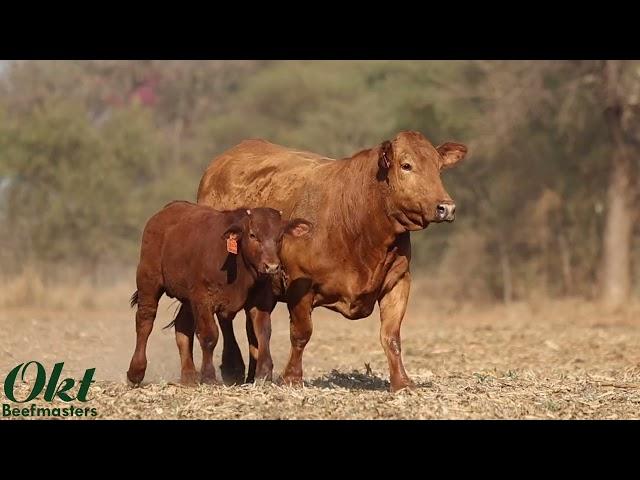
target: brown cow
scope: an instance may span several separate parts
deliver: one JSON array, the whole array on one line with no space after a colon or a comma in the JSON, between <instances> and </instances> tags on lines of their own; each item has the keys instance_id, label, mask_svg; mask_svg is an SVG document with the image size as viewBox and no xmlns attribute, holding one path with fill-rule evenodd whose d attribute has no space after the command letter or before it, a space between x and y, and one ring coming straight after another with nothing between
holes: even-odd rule
<instances>
[{"instance_id":1,"label":"brown cow","mask_svg":"<svg viewBox=\"0 0 640 480\"><path fill-rule=\"evenodd\" d=\"M201 375L203 382L216 383L216 378L212 357L218 338L218 330L213 317L214 312L221 319L231 318L245 306L250 289L265 275L278 273L280 266L278 252L285 233L300 237L310 231L310 223L299 219L284 223L279 211L268 208L242 209L220 212L208 207L178 200L169 204L149 219L143 233L140 260L137 271L137 291L132 295L131 306L138 305L136 317L137 342L127 375L129 380L136 385L143 380L147 364L146 345L153 326L159 300L163 293L182 302L195 318L195 322L176 328L176 339L181 359L181 382L189 384L195 383L196 376L192 353L194 328L197 334L203 353ZM267 340L258 355L258 369L260 373L271 371L272 365ZM255 332L262 332L271 325L254 325Z\"/></svg>"},{"instance_id":2,"label":"brown cow","mask_svg":"<svg viewBox=\"0 0 640 480\"><path fill-rule=\"evenodd\" d=\"M222 209L230 209L246 204L282 209L284 218L305 217L314 223L313 237L287 239L283 244L280 258L289 277L286 293L261 302L262 306L247 309L247 328L251 342L252 319L270 314L276 301L286 301L290 312L291 352L282 376L285 383L300 384L302 380L302 352L312 333L311 311L318 306L329 308L353 320L371 315L376 301L380 304L381 325L380 339L388 360L392 392L413 385L404 368L401 356L400 328L407 304L410 286L410 232L426 228L430 222L454 221L455 206L440 180L441 170L451 167L465 157L468 148L458 143L445 143L435 148L420 132L405 131L373 148L361 151L350 157L338 161L312 153L286 148L261 140L247 140L228 150L213 160L202 178L198 192L198 203ZM222 372L230 378L244 372L244 364L231 328L227 325L222 327L225 339ZM183 309L177 316L177 322L189 324L189 312ZM248 382L256 360L251 354ZM256 352L255 342L249 352Z\"/></svg>"}]
</instances>

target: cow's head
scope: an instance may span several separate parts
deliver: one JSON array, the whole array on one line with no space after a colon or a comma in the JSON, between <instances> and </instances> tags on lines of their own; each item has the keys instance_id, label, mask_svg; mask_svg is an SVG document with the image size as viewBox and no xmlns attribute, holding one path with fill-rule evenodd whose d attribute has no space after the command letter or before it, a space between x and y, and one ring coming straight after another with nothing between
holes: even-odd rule
<instances>
[{"instance_id":1,"label":"cow's head","mask_svg":"<svg viewBox=\"0 0 640 480\"><path fill-rule=\"evenodd\" d=\"M453 221L455 217L455 204L444 188L440 176L440 172L455 165L464 158L467 152L467 147L459 143L447 142L435 148L421 133L406 131L400 133L391 141L385 141L380 146L378 156L379 178L387 183L389 187L388 207L391 215L401 226L408 230L419 230L424 228L431 222Z\"/></svg>"},{"instance_id":2,"label":"cow's head","mask_svg":"<svg viewBox=\"0 0 640 480\"><path fill-rule=\"evenodd\" d=\"M284 235L298 237L308 234L311 230L311 223L303 219L294 219L290 221L282 221L281 212L270 208L255 208L246 210L247 214L242 221L230 226L223 235L224 238L234 238L238 243L238 247L245 260L260 274L276 274L280 271L281 265L279 253Z\"/></svg>"}]
</instances>

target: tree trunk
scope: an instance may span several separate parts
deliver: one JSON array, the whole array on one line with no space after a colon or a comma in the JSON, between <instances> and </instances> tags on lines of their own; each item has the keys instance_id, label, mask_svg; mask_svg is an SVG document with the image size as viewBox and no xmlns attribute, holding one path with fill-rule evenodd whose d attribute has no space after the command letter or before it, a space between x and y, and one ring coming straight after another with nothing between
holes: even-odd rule
<instances>
[{"instance_id":1,"label":"tree trunk","mask_svg":"<svg viewBox=\"0 0 640 480\"><path fill-rule=\"evenodd\" d=\"M622 123L623 103L620 93L620 74L621 64L617 61L606 61L604 68L604 76L607 107L605 114L612 141L612 158L607 196L605 226L603 235L602 300L609 307L618 308L626 302L630 294L631 272L630 268L633 220L631 202L633 187L631 183L631 159L625 141Z\"/></svg>"},{"instance_id":2,"label":"tree trunk","mask_svg":"<svg viewBox=\"0 0 640 480\"><path fill-rule=\"evenodd\" d=\"M565 296L573 295L573 275L571 265L571 257L570 250L566 236L561 230L558 236L558 241L562 272L563 280L563 292Z\"/></svg>"},{"instance_id":3,"label":"tree trunk","mask_svg":"<svg viewBox=\"0 0 640 480\"><path fill-rule=\"evenodd\" d=\"M603 253L602 298L605 304L611 307L619 307L628 299L630 291L630 257L632 235L632 214L630 206L630 162L619 157L613 163L610 178L607 197L607 215L605 221L605 229L603 239Z\"/></svg>"},{"instance_id":4,"label":"tree trunk","mask_svg":"<svg viewBox=\"0 0 640 480\"><path fill-rule=\"evenodd\" d=\"M501 270L502 274L503 284L503 300L505 304L510 304L513 300L513 292L512 275L510 261L508 254L507 248L504 240L501 240L499 246Z\"/></svg>"}]
</instances>

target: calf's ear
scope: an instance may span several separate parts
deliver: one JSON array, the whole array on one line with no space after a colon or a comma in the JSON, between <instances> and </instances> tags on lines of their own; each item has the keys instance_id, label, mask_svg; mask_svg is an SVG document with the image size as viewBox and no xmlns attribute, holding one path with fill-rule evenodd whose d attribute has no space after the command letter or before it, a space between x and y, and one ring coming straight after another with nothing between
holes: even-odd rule
<instances>
[{"instance_id":1,"label":"calf's ear","mask_svg":"<svg viewBox=\"0 0 640 480\"><path fill-rule=\"evenodd\" d=\"M313 227L312 223L306 220L298 218L295 218L287 223L285 227L285 233L296 237L300 237L310 233Z\"/></svg>"},{"instance_id":2,"label":"calf's ear","mask_svg":"<svg viewBox=\"0 0 640 480\"><path fill-rule=\"evenodd\" d=\"M385 171L389 169L393 158L393 150L392 143L387 140L382 143L380 147L378 162L378 165L380 169Z\"/></svg>"},{"instance_id":3,"label":"calf's ear","mask_svg":"<svg viewBox=\"0 0 640 480\"><path fill-rule=\"evenodd\" d=\"M440 168L442 170L453 167L455 165L460 161L465 158L468 150L466 146L462 144L453 142L446 142L436 148L442 159L442 162Z\"/></svg>"},{"instance_id":4,"label":"calf's ear","mask_svg":"<svg viewBox=\"0 0 640 480\"><path fill-rule=\"evenodd\" d=\"M243 229L242 225L238 224L234 224L230 226L230 227L226 229L222 236L223 239L229 239L229 238L237 240L242 236Z\"/></svg>"}]
</instances>

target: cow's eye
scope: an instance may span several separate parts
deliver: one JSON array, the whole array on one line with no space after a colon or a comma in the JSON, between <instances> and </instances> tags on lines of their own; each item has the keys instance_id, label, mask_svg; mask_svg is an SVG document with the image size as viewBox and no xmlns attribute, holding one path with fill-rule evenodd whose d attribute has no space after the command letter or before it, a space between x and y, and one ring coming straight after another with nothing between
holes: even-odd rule
<instances>
[{"instance_id":1,"label":"cow's eye","mask_svg":"<svg viewBox=\"0 0 640 480\"><path fill-rule=\"evenodd\" d=\"M411 171L412 169L412 165L408 163L403 163L401 166L401 168L405 171Z\"/></svg>"},{"instance_id":2,"label":"cow's eye","mask_svg":"<svg viewBox=\"0 0 640 480\"><path fill-rule=\"evenodd\" d=\"M250 233L249 236L250 238L255 240L257 237L252 233Z\"/></svg>"}]
</instances>

